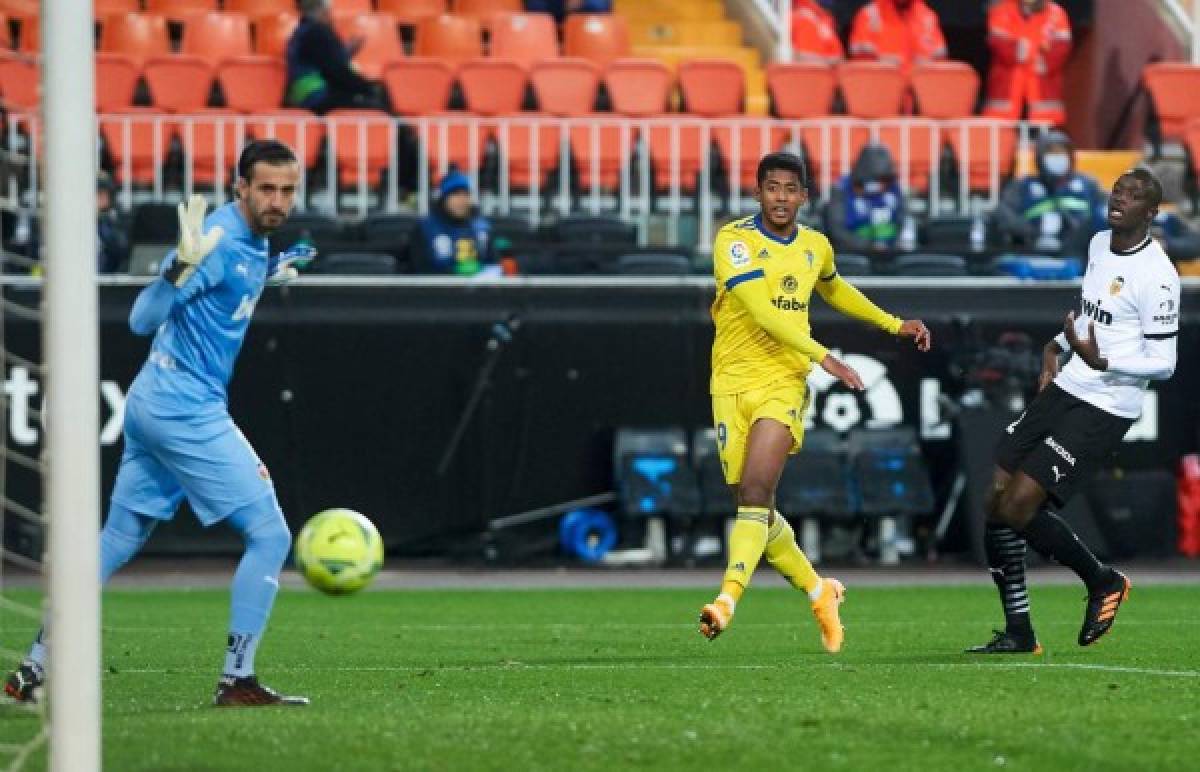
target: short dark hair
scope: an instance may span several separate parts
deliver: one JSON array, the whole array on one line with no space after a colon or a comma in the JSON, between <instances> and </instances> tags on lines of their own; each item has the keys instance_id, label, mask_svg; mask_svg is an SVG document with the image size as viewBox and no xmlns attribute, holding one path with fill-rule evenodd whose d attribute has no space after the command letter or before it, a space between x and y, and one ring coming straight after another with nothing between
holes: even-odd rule
<instances>
[{"instance_id":1,"label":"short dark hair","mask_svg":"<svg viewBox=\"0 0 1200 772\"><path fill-rule=\"evenodd\" d=\"M1138 180L1149 193L1150 207L1158 207L1161 203L1164 197L1163 188L1161 182L1155 174L1149 169L1142 166L1138 166L1124 173Z\"/></svg>"},{"instance_id":2,"label":"short dark hair","mask_svg":"<svg viewBox=\"0 0 1200 772\"><path fill-rule=\"evenodd\" d=\"M298 162L296 156L288 145L275 139L262 139L249 141L243 148L238 161L237 167L238 175L247 182L251 181L255 164L262 162L274 165L279 165Z\"/></svg>"},{"instance_id":3,"label":"short dark hair","mask_svg":"<svg viewBox=\"0 0 1200 772\"><path fill-rule=\"evenodd\" d=\"M767 154L759 162L756 173L757 184L761 187L771 171L777 170L793 172L797 177L801 187L807 187L806 171L805 164L798 155L788 152L780 151Z\"/></svg>"}]
</instances>

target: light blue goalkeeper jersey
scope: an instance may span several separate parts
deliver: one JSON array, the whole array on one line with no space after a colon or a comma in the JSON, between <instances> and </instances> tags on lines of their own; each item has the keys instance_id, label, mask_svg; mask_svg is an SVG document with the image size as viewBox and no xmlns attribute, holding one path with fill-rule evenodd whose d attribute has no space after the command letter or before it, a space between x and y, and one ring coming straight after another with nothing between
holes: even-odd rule
<instances>
[{"instance_id":1,"label":"light blue goalkeeper jersey","mask_svg":"<svg viewBox=\"0 0 1200 772\"><path fill-rule=\"evenodd\" d=\"M147 399L168 410L191 413L206 403L224 405L227 400L227 388L256 305L273 268L267 237L253 234L236 202L221 206L206 218L204 231L220 225L225 231L218 244L175 296L170 312L155 334L150 353L131 389L130 396ZM173 250L164 261L164 272L176 258ZM136 326L136 306L130 324Z\"/></svg>"}]
</instances>

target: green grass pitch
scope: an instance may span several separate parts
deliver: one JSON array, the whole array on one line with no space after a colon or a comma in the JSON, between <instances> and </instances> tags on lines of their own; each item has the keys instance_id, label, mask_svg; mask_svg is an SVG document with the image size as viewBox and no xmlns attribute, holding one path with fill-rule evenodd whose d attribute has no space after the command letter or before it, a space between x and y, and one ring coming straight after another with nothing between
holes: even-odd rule
<instances>
[{"instance_id":1,"label":"green grass pitch","mask_svg":"<svg viewBox=\"0 0 1200 772\"><path fill-rule=\"evenodd\" d=\"M222 656L227 594L215 591L110 591L105 595L104 762L109 770L421 770L636 769L1192 770L1200 765L1200 626L1196 587L1135 586L1111 635L1087 650L1074 644L1083 606L1081 590L1071 586L1034 589L1034 615L1047 655L979 659L960 653L963 646L984 641L999 613L992 587L850 588L844 611L848 645L837 657L822 653L807 604L796 592L751 588L730 631L712 644L698 637L693 620L709 593L701 590L381 591L337 599L297 590L282 593L258 660L264 682L313 697L310 708L220 710L208 706ZM38 716L8 704L0 706L0 743L19 743L37 731ZM23 649L32 630L28 619L0 613L0 645ZM41 753L26 768L44 768Z\"/></svg>"}]
</instances>

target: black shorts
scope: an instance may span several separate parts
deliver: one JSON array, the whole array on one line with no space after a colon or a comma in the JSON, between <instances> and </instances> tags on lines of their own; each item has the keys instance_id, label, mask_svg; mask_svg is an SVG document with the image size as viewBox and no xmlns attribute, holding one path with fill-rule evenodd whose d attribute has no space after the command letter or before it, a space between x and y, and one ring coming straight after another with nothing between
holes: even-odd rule
<instances>
[{"instance_id":1,"label":"black shorts","mask_svg":"<svg viewBox=\"0 0 1200 772\"><path fill-rule=\"evenodd\" d=\"M1077 398L1051 383L1037 395L1018 419L1007 426L996 449L996 463L1008 473L1023 472L1041 485L1056 505L1062 507L1079 486L1090 479L1113 455L1132 424L1133 419L1116 416Z\"/></svg>"}]
</instances>

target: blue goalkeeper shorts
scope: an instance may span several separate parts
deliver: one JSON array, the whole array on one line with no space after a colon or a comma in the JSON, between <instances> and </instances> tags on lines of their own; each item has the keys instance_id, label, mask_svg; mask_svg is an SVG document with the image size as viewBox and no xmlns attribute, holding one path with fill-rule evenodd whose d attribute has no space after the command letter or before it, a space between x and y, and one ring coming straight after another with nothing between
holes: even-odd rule
<instances>
[{"instance_id":1,"label":"blue goalkeeper shorts","mask_svg":"<svg viewBox=\"0 0 1200 772\"><path fill-rule=\"evenodd\" d=\"M214 524L246 505L275 493L269 472L234 422L223 404L216 403L202 406L193 413L183 415L165 409L147 400L131 396L125 406L124 429L125 446L112 497L113 502L138 514L163 520L171 520L185 495L199 520L206 526Z\"/></svg>"}]
</instances>

